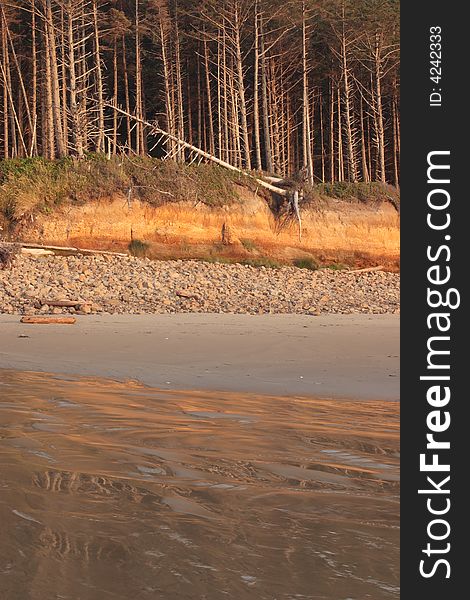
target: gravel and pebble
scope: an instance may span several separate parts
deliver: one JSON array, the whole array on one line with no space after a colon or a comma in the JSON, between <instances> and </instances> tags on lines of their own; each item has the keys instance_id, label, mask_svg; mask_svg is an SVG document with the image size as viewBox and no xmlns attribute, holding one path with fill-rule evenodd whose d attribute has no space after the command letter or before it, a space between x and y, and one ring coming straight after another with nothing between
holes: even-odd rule
<instances>
[{"instance_id":1,"label":"gravel and pebble","mask_svg":"<svg viewBox=\"0 0 470 600\"><path fill-rule=\"evenodd\" d=\"M192 260L158 261L129 257L96 255L90 256L43 256L35 257L21 254L16 257L12 266L0 271L0 313L13 314L107 314L182 313L196 312L207 313L237 313L260 314L271 313L310 314L348 314L355 313L382 314L399 312L399 274L380 271L354 273L342 270L321 269L314 271L292 267L271 268L232 264L212 263ZM77 305L70 307L54 306L54 301L74 301Z\"/></svg>"}]
</instances>

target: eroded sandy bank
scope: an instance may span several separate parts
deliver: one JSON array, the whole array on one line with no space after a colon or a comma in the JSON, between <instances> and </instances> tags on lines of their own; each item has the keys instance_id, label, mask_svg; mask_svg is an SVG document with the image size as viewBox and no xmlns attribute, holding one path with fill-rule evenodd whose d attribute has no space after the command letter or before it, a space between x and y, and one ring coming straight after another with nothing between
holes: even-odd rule
<instances>
[{"instance_id":1,"label":"eroded sandy bank","mask_svg":"<svg viewBox=\"0 0 470 600\"><path fill-rule=\"evenodd\" d=\"M125 198L117 197L68 206L55 210L53 214L37 214L22 233L23 240L48 243L123 250L133 238L149 243L151 256L158 258L186 258L190 257L209 258L213 256L242 259L255 259L261 256L283 261L312 256L325 263L345 263L355 265L381 264L396 271L399 263L399 214L389 202L371 203L352 202L329 199L322 208L302 210L302 240L298 239L297 223L293 222L288 226L280 226L264 199L249 190L239 187L240 202L225 207L209 207L196 200L155 206L136 200L129 204ZM222 227L228 234L222 243Z\"/></svg>"}]
</instances>

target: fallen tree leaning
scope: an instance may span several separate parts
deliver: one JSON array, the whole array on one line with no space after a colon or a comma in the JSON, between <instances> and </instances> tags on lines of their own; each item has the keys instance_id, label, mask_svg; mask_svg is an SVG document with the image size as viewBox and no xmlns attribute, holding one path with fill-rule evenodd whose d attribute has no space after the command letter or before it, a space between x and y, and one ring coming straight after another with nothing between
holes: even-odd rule
<instances>
[{"instance_id":1,"label":"fallen tree leaning","mask_svg":"<svg viewBox=\"0 0 470 600\"><path fill-rule=\"evenodd\" d=\"M268 176L264 179L259 177L248 171L244 171L217 157L173 135L159 127L157 124L141 119L111 104L107 103L109 107L127 117L149 128L152 134L159 136L161 140L171 141L175 143L179 151L184 149L226 169L252 179L261 187L275 194L279 195L288 199L294 214L298 221L299 231L299 241L301 238L301 220L298 202L299 194L297 190L293 191L280 186L286 181L276 177Z\"/></svg>"}]
</instances>

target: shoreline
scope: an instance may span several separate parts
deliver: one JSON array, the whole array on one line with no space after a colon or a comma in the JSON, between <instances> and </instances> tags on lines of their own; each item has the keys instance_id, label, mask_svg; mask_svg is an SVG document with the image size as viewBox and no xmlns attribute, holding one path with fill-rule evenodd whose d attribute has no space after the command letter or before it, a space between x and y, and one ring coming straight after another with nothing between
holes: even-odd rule
<instances>
[{"instance_id":1,"label":"shoreline","mask_svg":"<svg viewBox=\"0 0 470 600\"><path fill-rule=\"evenodd\" d=\"M20 324L18 315L0 315L0 369L47 372L64 375L111 378L119 381L136 380L146 385L166 390L204 390L376 400L399 401L399 315L252 315L182 313L178 314L132 315L100 315L78 316L76 325L34 325Z\"/></svg>"}]
</instances>

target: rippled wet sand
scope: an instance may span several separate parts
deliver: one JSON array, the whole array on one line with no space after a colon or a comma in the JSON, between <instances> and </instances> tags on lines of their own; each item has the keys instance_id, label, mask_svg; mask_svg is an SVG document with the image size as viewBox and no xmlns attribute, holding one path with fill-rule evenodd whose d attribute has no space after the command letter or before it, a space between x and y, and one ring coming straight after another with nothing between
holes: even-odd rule
<instances>
[{"instance_id":1,"label":"rippled wet sand","mask_svg":"<svg viewBox=\"0 0 470 600\"><path fill-rule=\"evenodd\" d=\"M399 598L398 403L309 399L226 393L160 391L133 383L59 377L43 374L0 371L0 599L5 600L140 600L148 599L385 600Z\"/></svg>"}]
</instances>

